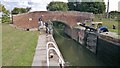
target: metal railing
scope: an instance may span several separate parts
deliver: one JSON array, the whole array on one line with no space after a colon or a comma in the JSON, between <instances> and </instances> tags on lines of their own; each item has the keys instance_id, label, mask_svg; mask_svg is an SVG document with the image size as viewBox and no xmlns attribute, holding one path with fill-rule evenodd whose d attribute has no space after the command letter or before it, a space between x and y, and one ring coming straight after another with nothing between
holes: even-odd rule
<instances>
[{"instance_id":1,"label":"metal railing","mask_svg":"<svg viewBox=\"0 0 120 68\"><path fill-rule=\"evenodd\" d=\"M49 52L50 50L54 50L58 56L60 61L62 62L58 62L62 64L63 67L65 63L62 57L61 58L61 54L54 42L48 42L46 46L47 54L47 66L49 67L50 66L49 63ZM48 48L49 44L51 44L55 47L52 47Z\"/></svg>"}]
</instances>

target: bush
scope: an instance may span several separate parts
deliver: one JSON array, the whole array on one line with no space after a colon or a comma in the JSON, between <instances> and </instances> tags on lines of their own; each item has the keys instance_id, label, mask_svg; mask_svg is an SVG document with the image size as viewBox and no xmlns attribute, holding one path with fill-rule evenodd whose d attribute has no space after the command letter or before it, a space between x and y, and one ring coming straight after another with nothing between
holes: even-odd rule
<instances>
[{"instance_id":1,"label":"bush","mask_svg":"<svg viewBox=\"0 0 120 68\"><path fill-rule=\"evenodd\" d=\"M7 9L3 6L5 5L0 4L0 7L2 7L2 11L1 9L2 15L2 23L6 23L10 22L10 15L9 17L10 14L8 10L5 10Z\"/></svg>"},{"instance_id":2,"label":"bush","mask_svg":"<svg viewBox=\"0 0 120 68\"><path fill-rule=\"evenodd\" d=\"M10 17L6 16L7 15L2 15L2 23L10 23Z\"/></svg>"}]
</instances>

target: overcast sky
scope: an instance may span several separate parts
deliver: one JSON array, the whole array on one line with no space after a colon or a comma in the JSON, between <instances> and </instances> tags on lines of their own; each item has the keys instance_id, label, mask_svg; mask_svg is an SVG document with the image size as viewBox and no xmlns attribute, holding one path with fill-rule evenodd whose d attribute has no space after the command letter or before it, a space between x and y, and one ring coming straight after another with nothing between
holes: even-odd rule
<instances>
[{"instance_id":1,"label":"overcast sky","mask_svg":"<svg viewBox=\"0 0 120 68\"><path fill-rule=\"evenodd\" d=\"M48 4L52 1L59 1L68 2L68 0L1 0L2 4L4 4L7 9L9 10L13 10L14 7L32 7L32 10L30 11L46 11L46 8L47 4ZM110 0L110 7L109 11L118 10L118 3L120 0ZM109 0L104 0L107 6L107 1Z\"/></svg>"}]
</instances>

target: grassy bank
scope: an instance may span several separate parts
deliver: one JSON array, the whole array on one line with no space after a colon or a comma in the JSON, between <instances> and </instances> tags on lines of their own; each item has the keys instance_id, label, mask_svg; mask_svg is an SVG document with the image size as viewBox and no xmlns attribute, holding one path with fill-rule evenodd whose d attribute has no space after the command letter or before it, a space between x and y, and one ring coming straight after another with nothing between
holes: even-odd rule
<instances>
[{"instance_id":1,"label":"grassy bank","mask_svg":"<svg viewBox=\"0 0 120 68\"><path fill-rule=\"evenodd\" d=\"M96 17L94 20L96 22L104 22L102 24L103 26L107 26L110 32L115 32L119 34L120 36L120 30L119 32L120 25L119 27L120 22L119 22L116 20L112 19L108 19L104 18L100 19ZM116 29L113 29L113 25L117 26L116 27Z\"/></svg>"},{"instance_id":2,"label":"grassy bank","mask_svg":"<svg viewBox=\"0 0 120 68\"><path fill-rule=\"evenodd\" d=\"M2 24L0 22L0 68L2 65Z\"/></svg>"},{"instance_id":3,"label":"grassy bank","mask_svg":"<svg viewBox=\"0 0 120 68\"><path fill-rule=\"evenodd\" d=\"M37 44L38 34L37 30L36 32L34 31L32 31L28 32L30 31L24 31L16 29L12 27L7 24L2 24L2 65L5 66L31 66L33 58L35 51L36 46Z\"/></svg>"}]
</instances>

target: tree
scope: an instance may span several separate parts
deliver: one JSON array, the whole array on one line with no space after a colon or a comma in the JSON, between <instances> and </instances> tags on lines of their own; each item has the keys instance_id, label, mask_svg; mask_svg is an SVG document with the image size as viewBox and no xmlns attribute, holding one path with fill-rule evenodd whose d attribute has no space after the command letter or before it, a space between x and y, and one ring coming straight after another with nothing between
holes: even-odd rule
<instances>
[{"instance_id":1,"label":"tree","mask_svg":"<svg viewBox=\"0 0 120 68\"><path fill-rule=\"evenodd\" d=\"M31 7L23 8L19 8L15 7L12 11L12 14L16 14L29 12L31 9Z\"/></svg>"},{"instance_id":2,"label":"tree","mask_svg":"<svg viewBox=\"0 0 120 68\"><path fill-rule=\"evenodd\" d=\"M0 2L0 12L2 12L2 4Z\"/></svg>"},{"instance_id":3,"label":"tree","mask_svg":"<svg viewBox=\"0 0 120 68\"><path fill-rule=\"evenodd\" d=\"M26 10L26 12L29 12L31 9L31 7L27 7Z\"/></svg>"},{"instance_id":4,"label":"tree","mask_svg":"<svg viewBox=\"0 0 120 68\"><path fill-rule=\"evenodd\" d=\"M91 12L95 14L97 14L104 13L106 8L105 7L105 3L103 2L72 2L74 3L70 2L69 1L68 5L70 12L72 8L72 11L74 9L76 11L87 12ZM71 7L70 3L71 4L72 4L74 5L71 5L75 7Z\"/></svg>"},{"instance_id":5,"label":"tree","mask_svg":"<svg viewBox=\"0 0 120 68\"><path fill-rule=\"evenodd\" d=\"M15 7L12 11L12 14L19 14L20 12L19 8Z\"/></svg>"},{"instance_id":6,"label":"tree","mask_svg":"<svg viewBox=\"0 0 120 68\"><path fill-rule=\"evenodd\" d=\"M47 10L52 11L67 11L68 9L67 3L61 2L50 2L47 7Z\"/></svg>"},{"instance_id":7,"label":"tree","mask_svg":"<svg viewBox=\"0 0 120 68\"><path fill-rule=\"evenodd\" d=\"M9 23L10 21L10 14L8 10L5 10L7 9L3 6L5 5L0 4L0 7L2 7L2 11L1 10L0 12L2 12L2 19L2 23Z\"/></svg>"},{"instance_id":8,"label":"tree","mask_svg":"<svg viewBox=\"0 0 120 68\"><path fill-rule=\"evenodd\" d=\"M74 2L69 2L68 5L69 10L71 11L72 10L77 10L75 9L76 7L76 3Z\"/></svg>"},{"instance_id":9,"label":"tree","mask_svg":"<svg viewBox=\"0 0 120 68\"><path fill-rule=\"evenodd\" d=\"M110 18L120 20L119 15L120 17L120 12L116 11L111 11L110 13L109 11L109 16Z\"/></svg>"}]
</instances>

